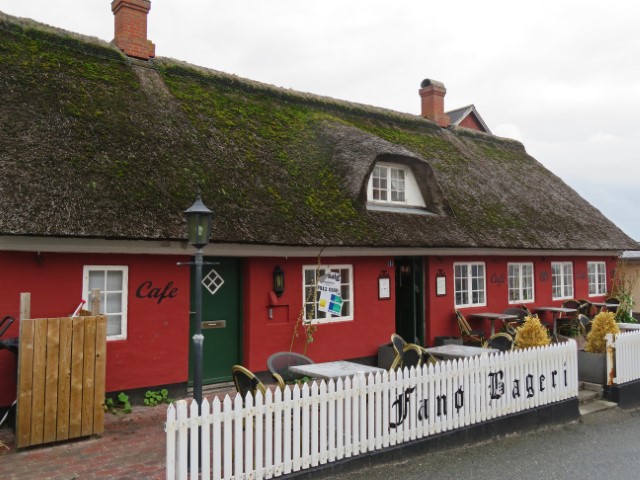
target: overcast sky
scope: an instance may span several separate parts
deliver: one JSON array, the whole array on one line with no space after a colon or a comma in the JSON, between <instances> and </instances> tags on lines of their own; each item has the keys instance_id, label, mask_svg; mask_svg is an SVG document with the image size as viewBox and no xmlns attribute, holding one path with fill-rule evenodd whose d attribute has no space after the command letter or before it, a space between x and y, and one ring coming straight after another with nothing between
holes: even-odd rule
<instances>
[{"instance_id":1,"label":"overcast sky","mask_svg":"<svg viewBox=\"0 0 640 480\"><path fill-rule=\"evenodd\" d=\"M542 0L526 2L510 0L462 0L433 2L428 0L152 0L148 36L156 45L156 55L174 58L274 85L415 114L420 114L419 84L425 77L443 82L447 88L445 110L474 104L494 134L523 141L527 151L570 185L634 239L640 240L640 15L639 0ZM113 37L113 17L108 0L0 0L0 11L110 41Z\"/></svg>"}]
</instances>

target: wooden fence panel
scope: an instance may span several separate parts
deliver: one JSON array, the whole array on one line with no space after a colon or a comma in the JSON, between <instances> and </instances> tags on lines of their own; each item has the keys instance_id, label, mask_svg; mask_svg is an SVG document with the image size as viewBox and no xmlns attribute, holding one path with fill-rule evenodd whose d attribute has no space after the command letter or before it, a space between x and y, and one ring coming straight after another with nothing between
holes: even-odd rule
<instances>
[{"instance_id":1,"label":"wooden fence panel","mask_svg":"<svg viewBox=\"0 0 640 480\"><path fill-rule=\"evenodd\" d=\"M47 320L47 336L46 365L45 396L46 400L44 408L44 422L43 443L55 442L57 430L57 398L59 378L59 332L60 318L52 318Z\"/></svg>"},{"instance_id":2,"label":"wooden fence panel","mask_svg":"<svg viewBox=\"0 0 640 480\"><path fill-rule=\"evenodd\" d=\"M71 379L71 361L72 329L72 319L68 317L60 319L60 332L59 343L60 347L59 354L59 370L57 416L57 440L64 440L69 438L70 387Z\"/></svg>"},{"instance_id":3,"label":"wooden fence panel","mask_svg":"<svg viewBox=\"0 0 640 480\"><path fill-rule=\"evenodd\" d=\"M19 448L100 433L104 430L104 412L103 407L106 358L106 316L88 316L84 317L40 319L23 319L20 324L20 339L18 369L17 444Z\"/></svg>"},{"instance_id":4,"label":"wooden fence panel","mask_svg":"<svg viewBox=\"0 0 640 480\"><path fill-rule=\"evenodd\" d=\"M71 370L70 395L70 409L69 432L69 438L75 438L81 436L82 393L82 382L84 362L84 317L74 317L72 320L73 324L72 329L72 347Z\"/></svg>"},{"instance_id":5,"label":"wooden fence panel","mask_svg":"<svg viewBox=\"0 0 640 480\"><path fill-rule=\"evenodd\" d=\"M34 338L34 352L32 390L32 400L31 423L30 427L31 433L31 444L38 444L43 443L43 424L44 416L46 368L46 344L47 320L43 320L35 323Z\"/></svg>"},{"instance_id":6,"label":"wooden fence panel","mask_svg":"<svg viewBox=\"0 0 640 480\"><path fill-rule=\"evenodd\" d=\"M26 446L30 445L31 431L30 433L31 417L31 410L33 370L33 359L35 322L20 321L20 335L18 379L17 427L16 442L18 447Z\"/></svg>"}]
</instances>

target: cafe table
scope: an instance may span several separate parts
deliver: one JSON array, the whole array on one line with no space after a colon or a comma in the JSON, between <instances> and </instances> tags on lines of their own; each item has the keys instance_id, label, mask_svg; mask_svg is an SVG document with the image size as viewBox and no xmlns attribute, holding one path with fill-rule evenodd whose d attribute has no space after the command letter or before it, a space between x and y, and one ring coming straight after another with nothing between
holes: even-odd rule
<instances>
[{"instance_id":1,"label":"cafe table","mask_svg":"<svg viewBox=\"0 0 640 480\"><path fill-rule=\"evenodd\" d=\"M545 306L540 307L536 307L535 310L541 312L551 312L553 321L553 332L554 338L557 334L557 321L560 314L576 313L578 309L572 308L561 307Z\"/></svg>"},{"instance_id":2,"label":"cafe table","mask_svg":"<svg viewBox=\"0 0 640 480\"><path fill-rule=\"evenodd\" d=\"M469 315L470 317L475 318L479 318L486 319L490 320L491 324L490 329L492 337L495 333L495 326L494 324L495 320L499 320L503 321L510 320L515 320L519 319L518 315L509 314L501 313L485 312L483 313L474 313Z\"/></svg>"},{"instance_id":3,"label":"cafe table","mask_svg":"<svg viewBox=\"0 0 640 480\"><path fill-rule=\"evenodd\" d=\"M424 348L425 351L436 357L446 360L490 354L499 352L499 349L478 347L467 345L449 344L439 346Z\"/></svg>"},{"instance_id":4,"label":"cafe table","mask_svg":"<svg viewBox=\"0 0 640 480\"><path fill-rule=\"evenodd\" d=\"M353 362L340 360L338 361L326 362L292 366L288 367L289 371L302 375L314 378L329 379L355 375L362 373L365 374L387 371L381 368L357 363Z\"/></svg>"},{"instance_id":5,"label":"cafe table","mask_svg":"<svg viewBox=\"0 0 640 480\"><path fill-rule=\"evenodd\" d=\"M615 309L620 306L619 305L619 304L614 303L596 302L590 302L591 304L600 308L601 310L604 306L607 310L611 309Z\"/></svg>"}]
</instances>

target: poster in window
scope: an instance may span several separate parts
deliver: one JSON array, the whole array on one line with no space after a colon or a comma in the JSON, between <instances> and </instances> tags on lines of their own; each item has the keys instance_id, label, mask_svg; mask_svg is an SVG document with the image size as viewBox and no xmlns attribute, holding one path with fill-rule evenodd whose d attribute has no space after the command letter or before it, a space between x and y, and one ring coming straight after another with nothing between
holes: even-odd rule
<instances>
[{"instance_id":1,"label":"poster in window","mask_svg":"<svg viewBox=\"0 0 640 480\"><path fill-rule=\"evenodd\" d=\"M320 297L318 301L318 310L334 316L341 316L343 301L341 297L341 275L337 272L330 272L320 278L318 284L318 290L320 293Z\"/></svg>"}]
</instances>

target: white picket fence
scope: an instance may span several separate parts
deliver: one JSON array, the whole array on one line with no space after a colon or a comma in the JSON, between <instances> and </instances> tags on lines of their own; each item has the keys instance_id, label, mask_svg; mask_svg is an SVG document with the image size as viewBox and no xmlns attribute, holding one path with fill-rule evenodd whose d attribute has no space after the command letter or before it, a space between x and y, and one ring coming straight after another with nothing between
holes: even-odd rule
<instances>
[{"instance_id":1,"label":"white picket fence","mask_svg":"<svg viewBox=\"0 0 640 480\"><path fill-rule=\"evenodd\" d=\"M552 346L444 362L416 369L312 383L258 395L254 398L250 395L243 401L242 397L203 400L201 416L195 402L179 401L169 407L165 427L167 437L166 464L167 479L197 478L218 480L267 479L474 424L575 397L578 393L576 343L571 341Z\"/></svg>"},{"instance_id":2,"label":"white picket fence","mask_svg":"<svg viewBox=\"0 0 640 480\"><path fill-rule=\"evenodd\" d=\"M613 355L608 355L607 372L610 372L613 366L615 374L613 380L613 384L621 384L640 379L640 331L636 330L618 334L614 338L611 334L607 335L607 351L613 350ZM613 360L613 365L610 364Z\"/></svg>"}]
</instances>

